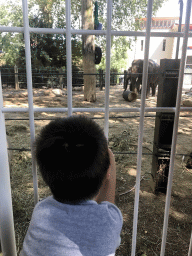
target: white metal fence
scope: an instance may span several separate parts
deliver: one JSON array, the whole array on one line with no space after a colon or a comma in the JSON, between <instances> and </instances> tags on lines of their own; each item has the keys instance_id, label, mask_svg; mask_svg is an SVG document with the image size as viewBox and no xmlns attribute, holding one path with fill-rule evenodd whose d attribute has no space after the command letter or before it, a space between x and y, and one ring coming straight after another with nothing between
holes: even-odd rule
<instances>
[{"instance_id":1,"label":"white metal fence","mask_svg":"<svg viewBox=\"0 0 192 256\"><path fill-rule=\"evenodd\" d=\"M33 143L35 138L34 115L35 112L68 112L69 117L74 112L105 112L104 129L105 134L108 139L109 125L109 112L140 112L140 118L138 138L137 165L137 170L135 196L134 215L133 224L132 247L131 256L136 254L137 225L138 221L139 197L141 171L142 149L143 138L144 116L144 112L175 112L175 120L174 124L168 183L166 198L164 221L160 256L165 255L165 251L168 223L170 204L173 175L179 117L180 111L192 111L192 108L180 108L182 90L184 69L186 57L187 45L188 37L192 35L189 31L189 25L191 9L191 0L187 0L185 27L184 33L180 32L151 32L151 24L153 0L148 0L147 19L147 23L146 32L124 31L111 31L112 11L112 0L107 0L107 30L98 31L94 30L77 30L71 29L71 5L70 0L66 0L66 29L33 28L29 27L28 12L28 5L27 0L22 0L23 10L23 15L24 27L0 27L0 32L17 32L24 33L25 45L26 66L28 95L29 108L7 108L3 107L2 86L0 89L0 230L2 247L4 256L16 256L16 251L13 220L10 180L6 138L6 131L5 126L4 113L19 112L29 112L31 144ZM30 41L30 33L37 33L66 34L67 71L67 86L68 108L34 108L33 102L31 64ZM71 53L71 34L77 34L81 35L85 34L102 35L106 35L106 65L105 88L105 108L73 108L72 103L72 76ZM109 108L110 76L111 35L120 36L145 36L145 48L142 86L141 107L125 109L121 108ZM149 51L150 38L152 36L157 37L161 36L166 37L183 37L183 41L182 56L180 65L178 86L176 108L146 108L145 105L147 82ZM34 153L32 150L32 167L35 204L38 202L38 187L36 163L34 157ZM192 235L189 244L189 249L188 256L192 255Z\"/></svg>"}]
</instances>

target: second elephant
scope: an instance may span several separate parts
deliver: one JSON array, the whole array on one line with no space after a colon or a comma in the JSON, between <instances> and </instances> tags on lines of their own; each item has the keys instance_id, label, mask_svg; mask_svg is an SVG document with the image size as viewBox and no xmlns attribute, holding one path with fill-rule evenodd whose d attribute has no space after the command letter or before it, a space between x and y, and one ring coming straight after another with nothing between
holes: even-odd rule
<instances>
[{"instance_id":1,"label":"second elephant","mask_svg":"<svg viewBox=\"0 0 192 256\"><path fill-rule=\"evenodd\" d=\"M135 92L138 93L140 92L140 87L142 83L142 79L143 65L144 60L142 59L137 59L132 62L131 73L132 73L131 75L130 90ZM152 96L155 96L156 88L159 82L160 71L160 67L156 62L149 58L148 73L147 89L146 96L148 97L150 93L150 88L152 88Z\"/></svg>"}]
</instances>

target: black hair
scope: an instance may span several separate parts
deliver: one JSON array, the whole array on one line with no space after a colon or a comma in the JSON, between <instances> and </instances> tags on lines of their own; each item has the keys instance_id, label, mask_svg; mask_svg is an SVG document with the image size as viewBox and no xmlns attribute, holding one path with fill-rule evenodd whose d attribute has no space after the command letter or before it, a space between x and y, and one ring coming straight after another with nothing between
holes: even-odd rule
<instances>
[{"instance_id":1,"label":"black hair","mask_svg":"<svg viewBox=\"0 0 192 256\"><path fill-rule=\"evenodd\" d=\"M57 200L64 203L73 203L75 204L82 201L91 199L98 193L106 174L110 164L107 140L103 131L98 124L91 119L80 115L74 115L67 118L59 118L51 122L42 129L36 140L35 145L36 157L40 172L45 182L49 186L54 197Z\"/></svg>"}]
</instances>

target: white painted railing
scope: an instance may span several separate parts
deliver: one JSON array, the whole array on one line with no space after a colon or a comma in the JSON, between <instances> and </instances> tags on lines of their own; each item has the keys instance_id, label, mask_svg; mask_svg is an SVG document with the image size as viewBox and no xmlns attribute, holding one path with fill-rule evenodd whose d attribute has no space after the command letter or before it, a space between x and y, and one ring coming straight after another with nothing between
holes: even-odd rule
<instances>
[{"instance_id":1,"label":"white painted railing","mask_svg":"<svg viewBox=\"0 0 192 256\"><path fill-rule=\"evenodd\" d=\"M170 205L171 195L172 184L173 180L174 164L176 149L177 135L178 131L179 117L181 101L183 83L184 71L185 63L186 59L186 55L188 38L189 29L189 25L191 10L191 0L188 0L187 3L186 14L185 29L183 43L182 51L179 74L178 87L177 92L176 107L174 123L172 141L172 142L169 171L168 182L167 190L166 195L166 201L164 219L163 232L161 248L161 252L160 256L164 256L165 252L166 239L167 235L168 222Z\"/></svg>"},{"instance_id":2,"label":"white painted railing","mask_svg":"<svg viewBox=\"0 0 192 256\"><path fill-rule=\"evenodd\" d=\"M101 112L105 113L104 129L106 137L108 138L109 126L109 112L140 112L140 118L138 142L137 165L134 214L133 225L132 250L131 255L135 256L136 250L137 229L139 202L139 197L141 170L142 148L143 138L144 116L145 112L175 112L175 120L172 145L169 173L169 178L167 190L163 231L161 250L160 256L165 256L165 249L168 223L170 203L173 176L175 152L177 139L177 134L179 119L179 113L182 111L192 111L192 108L180 108L183 81L184 67L185 63L188 37L192 37L192 33L189 33L189 24L191 8L191 0L187 0L185 28L184 33L180 32L150 32L150 27L151 21L153 0L148 0L147 21L147 25L146 32L126 31L111 31L112 9L112 0L107 0L107 31L85 30L77 30L71 29L71 5L70 0L66 0L66 29L34 28L29 28L27 0L22 0L23 8L23 15L24 27L19 28L15 27L0 27L0 32L15 32L24 33L25 43L26 68L27 76L28 100L29 108L7 108L3 107L2 87L0 79L0 232L3 252L5 256L16 256L16 251L12 207L11 190L9 174L9 169L6 139L5 123L4 118L4 113L19 112L29 112L31 145L35 139L34 116L34 112L68 112L68 117L74 112ZM39 33L66 34L67 71L67 86L68 108L34 108L33 102L31 64L30 41L30 33ZM105 90L105 108L73 108L72 103L72 76L71 53L71 34L77 34L81 35L85 34L102 35L106 35L106 67ZM140 108L109 108L110 80L111 37L112 35L117 36L145 36L146 40L142 83L143 87ZM145 108L145 102L147 83L148 65L150 37L184 37L179 77L176 108ZM38 187L36 165L34 154L32 150L32 169L33 175L34 197L35 205L38 201ZM192 254L192 235L191 237L188 256Z\"/></svg>"}]
</instances>

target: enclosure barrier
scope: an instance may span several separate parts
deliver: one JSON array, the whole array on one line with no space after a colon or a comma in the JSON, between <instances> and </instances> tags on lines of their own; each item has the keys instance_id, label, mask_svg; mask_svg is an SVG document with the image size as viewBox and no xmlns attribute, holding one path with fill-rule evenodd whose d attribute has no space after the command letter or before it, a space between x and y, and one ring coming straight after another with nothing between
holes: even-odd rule
<instances>
[{"instance_id":1,"label":"enclosure barrier","mask_svg":"<svg viewBox=\"0 0 192 256\"><path fill-rule=\"evenodd\" d=\"M191 0L187 0L185 28L185 32L168 32L164 33L156 32L150 32L151 26L152 8L153 0L148 0L147 17L147 27L146 32L124 31L111 31L112 9L112 0L107 1L107 31L85 30L77 30L71 29L70 16L71 18L71 5L70 0L66 0L66 29L29 28L28 5L27 0L22 0L24 28L8 27L0 27L0 32L15 32L24 33L25 43L26 69L27 77L28 99L29 108L7 108L3 107L2 87L0 82L0 145L0 232L3 254L6 256L16 256L16 251L12 208L11 191L7 150L6 139L6 135L4 113L19 112L29 112L30 133L31 139L31 146L35 139L34 118L34 112L67 112L69 116L76 112L105 112L104 127L104 131L107 138L109 131L109 112L140 112L140 116L137 159L137 169L134 213L133 226L132 249L131 255L135 256L136 250L137 227L139 203L139 195L141 171L142 148L143 136L144 116L145 112L175 112L175 122L173 135L169 173L169 180L167 190L163 231L161 250L160 256L165 256L165 250L171 194L175 152L176 147L179 116L180 111L192 111L192 108L186 108L182 110L180 107L183 78L188 36L192 36L189 32L189 24L191 8ZM68 108L33 108L33 102L32 83L31 64L30 41L30 33L39 33L66 34L67 60L67 76ZM71 48L71 34L77 34L106 35L106 65L105 88L105 108L73 108L72 103L72 81ZM118 108L109 108L110 65L111 43L111 35L120 36L145 36L145 49L143 73L143 78L142 82L143 88L140 108L132 108L128 109ZM147 85L149 45L151 36L176 37L184 37L181 62L180 66L178 87L176 108L145 108L145 101ZM38 201L38 186L36 165L32 148L32 169L33 175L34 197L35 205ZM188 256L191 256L192 244L192 235L191 237Z\"/></svg>"},{"instance_id":2,"label":"enclosure barrier","mask_svg":"<svg viewBox=\"0 0 192 256\"><path fill-rule=\"evenodd\" d=\"M33 88L41 88L45 86L44 88L62 88L67 87L66 78L67 80L67 74L64 70L57 72L58 68L49 72L48 70L44 70L32 69L32 78ZM14 88L17 90L27 88L26 75L25 69L19 68L16 65L15 67L5 68L1 68L1 74L2 84L3 88ZM91 75L96 76L96 87L100 87L100 91L105 85L105 72L100 68L98 73L83 73L83 71L72 71L72 87L79 87L84 86L83 79L84 76ZM127 80L126 79L128 73L125 69L124 73L120 73L110 70L110 86L120 84ZM192 72L185 72L184 75L192 77ZM148 71L148 75L153 75L157 74L164 75L161 73L149 73ZM121 78L121 82L118 83L118 77L120 77L119 82ZM17 72L14 72L14 68L17 68ZM130 77L132 77L133 73L129 73ZM140 73L134 73L134 75L140 75ZM40 80L42 81L35 81ZM125 84L124 87L125 90Z\"/></svg>"},{"instance_id":3,"label":"enclosure barrier","mask_svg":"<svg viewBox=\"0 0 192 256\"><path fill-rule=\"evenodd\" d=\"M145 42L144 61L143 66L142 87L143 87L142 92L141 99L140 120L139 127L138 142L137 167L136 184L135 191L134 212L133 226L132 243L132 249L131 256L135 256L136 248L137 228L138 220L139 200L140 181L141 177L141 171L142 153L143 135L144 121L145 103L147 86L148 70L149 54L150 34L151 27L152 9L153 0L149 0L148 2L147 15L146 36Z\"/></svg>"},{"instance_id":4,"label":"enclosure barrier","mask_svg":"<svg viewBox=\"0 0 192 256\"><path fill-rule=\"evenodd\" d=\"M173 131L172 142L171 153L169 170L168 183L166 197L166 201L164 217L163 234L162 239L161 252L160 256L164 256L165 252L166 239L167 235L168 221L170 205L171 194L172 184L173 180L174 164L176 149L177 135L179 120L179 116L181 101L181 100L183 81L184 70L186 58L187 44L188 40L189 26L191 10L191 0L187 1L186 14L185 27L183 43L182 52L182 56L181 60L179 73L178 88L176 102L176 110L175 114Z\"/></svg>"}]
</instances>

